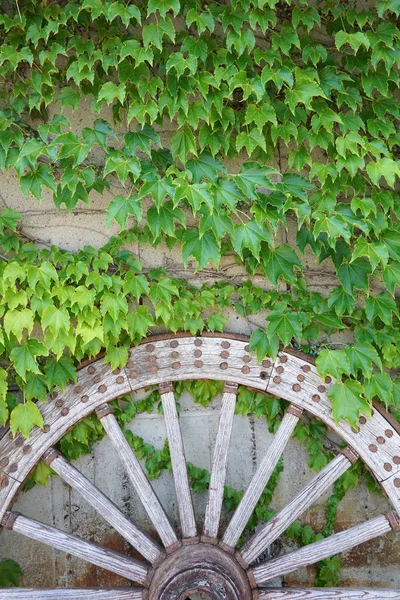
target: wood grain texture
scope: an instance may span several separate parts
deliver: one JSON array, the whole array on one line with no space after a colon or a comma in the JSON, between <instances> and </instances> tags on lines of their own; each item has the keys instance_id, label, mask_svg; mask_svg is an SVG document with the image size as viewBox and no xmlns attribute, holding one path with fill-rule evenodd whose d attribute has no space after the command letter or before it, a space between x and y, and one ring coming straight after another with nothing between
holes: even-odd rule
<instances>
[{"instance_id":1,"label":"wood grain texture","mask_svg":"<svg viewBox=\"0 0 400 600\"><path fill-rule=\"evenodd\" d=\"M25 536L77 557L93 564L97 566L113 572L142 585L145 583L148 570L145 564L113 551L82 539L76 536L64 532L58 529L29 518L22 515L18 515L13 523L12 530Z\"/></svg>"},{"instance_id":2,"label":"wood grain texture","mask_svg":"<svg viewBox=\"0 0 400 600\"><path fill-rule=\"evenodd\" d=\"M142 600L143 596L142 590L133 588L118 588L102 589L98 588L50 589L10 588L12 589L0 590L0 600Z\"/></svg>"},{"instance_id":3,"label":"wood grain texture","mask_svg":"<svg viewBox=\"0 0 400 600\"><path fill-rule=\"evenodd\" d=\"M76 384L69 384L64 393L57 389L52 396L48 396L48 403L37 402L37 405L43 417L45 426L44 430L34 426L27 441L20 435L13 437L9 431L0 441L0 460L4 458L8 459L8 466L4 470L9 478L9 484L5 487L0 489L0 520L3 516L12 499L31 470L38 462L46 450L55 445L62 436L79 421L93 412L96 407L103 403L130 392L131 388L123 370L118 374L112 373L109 366L104 364L101 359L94 363L81 369L78 373L78 380ZM12 471L15 465L17 470Z\"/></svg>"},{"instance_id":4,"label":"wood grain texture","mask_svg":"<svg viewBox=\"0 0 400 600\"><path fill-rule=\"evenodd\" d=\"M255 355L248 351L248 341L245 336L215 335L206 335L196 338L186 334L176 336L166 335L150 338L131 350L128 365L119 374L112 373L108 365L104 365L101 358L83 366L78 374L77 385L70 384L64 393L57 391L57 398L49 398L47 403L37 403L47 425L44 431L35 426L28 442L19 436L14 439L8 429L0 440L0 520L24 481L46 450L52 446L74 425L103 403L132 391L168 380L210 379L231 381L267 392L290 401L314 414L340 435L349 445L356 449L365 463L385 489L399 514L400 510L399 488L395 488L395 482L400 476L400 435L377 409L370 420L361 416L359 433L353 431L346 422L335 423L332 417L330 401L325 393L332 383L326 384L318 374L310 358L291 351L281 352L272 372L271 361L265 359L262 364L258 364ZM305 377L298 393L292 387L299 384L298 376ZM229 353L227 358L221 359L221 351ZM321 386L325 387L324 393L317 390ZM279 367L285 370L281 373L276 372ZM316 395L320 396L318 401L312 400ZM178 356L171 357L172 352L177 352ZM61 401L62 407L56 406Z\"/></svg>"},{"instance_id":5,"label":"wood grain texture","mask_svg":"<svg viewBox=\"0 0 400 600\"><path fill-rule=\"evenodd\" d=\"M249 564L253 563L260 554L270 545L308 508L344 473L353 465L343 454L339 454L299 492L292 501L288 504L249 539L242 549L240 553L243 559Z\"/></svg>"},{"instance_id":6,"label":"wood grain texture","mask_svg":"<svg viewBox=\"0 0 400 600\"><path fill-rule=\"evenodd\" d=\"M400 474L396 473L396 474L381 483L381 484L388 496L392 504L400 517ZM400 444L399 449L398 455L400 456Z\"/></svg>"},{"instance_id":7,"label":"wood grain texture","mask_svg":"<svg viewBox=\"0 0 400 600\"><path fill-rule=\"evenodd\" d=\"M236 401L236 393L223 393L222 404L213 457L208 500L206 509L203 535L213 538L217 538L218 534L223 498L228 461L229 448L232 430Z\"/></svg>"},{"instance_id":8,"label":"wood grain texture","mask_svg":"<svg viewBox=\"0 0 400 600\"><path fill-rule=\"evenodd\" d=\"M374 519L367 521L362 524L331 536L323 540L313 543L286 555L261 563L252 570L257 585L261 585L275 577L284 575L302 567L314 564L319 561L350 549L367 541L386 534L391 531L391 527L386 516L382 515Z\"/></svg>"},{"instance_id":9,"label":"wood grain texture","mask_svg":"<svg viewBox=\"0 0 400 600\"><path fill-rule=\"evenodd\" d=\"M120 458L135 489L148 515L157 531L164 546L169 547L178 541L178 539L158 498L146 476L140 463L126 439L113 414L109 414L100 419L102 424L113 446Z\"/></svg>"},{"instance_id":10,"label":"wood grain texture","mask_svg":"<svg viewBox=\"0 0 400 600\"><path fill-rule=\"evenodd\" d=\"M330 588L313 588L311 589L301 588L299 589L288 589L264 590L259 592L259 600L400 600L400 590L390 589L371 589L367 590L347 588L338 589Z\"/></svg>"},{"instance_id":11,"label":"wood grain texture","mask_svg":"<svg viewBox=\"0 0 400 600\"><path fill-rule=\"evenodd\" d=\"M183 538L190 538L197 536L197 530L186 464L183 442L176 406L175 398L173 392L168 392L161 395L163 409L171 459L175 488Z\"/></svg>"},{"instance_id":12,"label":"wood grain texture","mask_svg":"<svg viewBox=\"0 0 400 600\"><path fill-rule=\"evenodd\" d=\"M396 463L394 458L400 456L400 435L378 410L374 410L371 418L362 414L358 422L358 430L354 431L348 422L341 419L338 425L334 420L332 414L331 403L327 395L328 389L334 385L334 380L326 382L317 372L315 366L308 364L302 359L282 351L274 365L273 372L267 386L267 391L279 397L291 401L309 411L322 420L333 429L352 447L357 451L363 461L367 464L379 481L384 481L393 474L400 473L400 463ZM300 382L296 377L300 376L304 380ZM302 368L306 365L307 371Z\"/></svg>"},{"instance_id":13,"label":"wood grain texture","mask_svg":"<svg viewBox=\"0 0 400 600\"><path fill-rule=\"evenodd\" d=\"M266 454L253 477L222 538L223 543L231 547L235 547L252 513L272 474L285 447L291 436L299 418L291 413L286 413L278 429Z\"/></svg>"},{"instance_id":14,"label":"wood grain texture","mask_svg":"<svg viewBox=\"0 0 400 600\"><path fill-rule=\"evenodd\" d=\"M52 469L60 475L64 481L80 494L107 522L119 532L121 536L129 542L132 546L136 548L143 557L153 564L161 556L161 548L147 535L140 530L124 516L115 504L111 501L79 471L60 455L50 462Z\"/></svg>"}]
</instances>

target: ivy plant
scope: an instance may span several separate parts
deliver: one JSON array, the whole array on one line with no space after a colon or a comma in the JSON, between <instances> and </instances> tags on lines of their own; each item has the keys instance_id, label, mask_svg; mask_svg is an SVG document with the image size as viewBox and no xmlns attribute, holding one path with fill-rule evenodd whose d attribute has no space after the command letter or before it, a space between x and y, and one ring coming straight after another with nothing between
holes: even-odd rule
<instances>
[{"instance_id":1,"label":"ivy plant","mask_svg":"<svg viewBox=\"0 0 400 600\"><path fill-rule=\"evenodd\" d=\"M72 211L98 194L108 198L104 228L117 227L120 232L101 248L83 246L75 254L27 236L22 215L7 207L0 214L0 425L9 421L12 432L29 436L31 428L44 426L36 404L57 386L62 390L75 379L78 362L101 353L113 369L125 365L130 347L157 328L175 332L224 331L228 309L247 319L252 330L250 345L259 358L276 355L281 344L313 351L320 374L337 380L329 392L335 420L347 419L354 428L361 412L370 415L373 398L381 399L396 418L400 417L399 345L400 337L398 295L400 283L399 182L399 3L395 0L378 0L368 8L350 0L320 0L314 8L305 0L230 0L206 3L201 0L59 0L4 0L0 14L0 172L16 177L25 198L52 197L56 207ZM156 246L162 243L181 252L184 279L172 270L143 268L131 245ZM280 411L280 402L257 397L250 399L242 391L238 409L269 414L271 429ZM95 420L62 442L66 454L72 457L99 435ZM331 272L331 285L324 294L315 290L308 280L309 260ZM318 446L321 433L317 425L297 434L310 446ZM249 280L227 276L226 261L239 264ZM72 113L85 110L85 126L77 130ZM328 457L323 451L312 466L319 469ZM191 284L191 273L206 280L201 287ZM351 343L334 345L338 332ZM164 129L174 131L168 141L159 133ZM48 474L42 464L38 479L45 480ZM197 389L198 395L207 398L207 389ZM255 325L265 315L265 326Z\"/></svg>"}]
</instances>

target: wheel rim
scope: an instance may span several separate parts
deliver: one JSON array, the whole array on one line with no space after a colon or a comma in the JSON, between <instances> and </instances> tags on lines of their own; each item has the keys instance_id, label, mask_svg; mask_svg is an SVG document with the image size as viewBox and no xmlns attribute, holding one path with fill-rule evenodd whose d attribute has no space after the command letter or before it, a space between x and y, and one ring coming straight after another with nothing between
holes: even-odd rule
<instances>
[{"instance_id":1,"label":"wheel rim","mask_svg":"<svg viewBox=\"0 0 400 600\"><path fill-rule=\"evenodd\" d=\"M144 340L138 347L131 349L126 367L112 371L99 359L80 368L77 384L69 386L65 393L55 393L47 404L39 404L45 423L44 431L34 428L29 442L20 436L13 438L7 430L0 441L0 519L5 527L59 548L124 576L140 585L137 590L103 590L96 598L115 600L139 598L155 600L182 600L195 590L207 592L211 598L233 600L259 597L266 600L303 598L294 590L262 591L260 587L277 575L288 573L398 528L400 509L400 436L397 424L376 404L371 420L361 415L358 429L352 429L346 422L334 423L327 393L333 382L330 378L321 379L309 358L298 353L282 351L274 362L266 357L260 364L249 350L247 338L239 336L173 336L165 335ZM393 503L395 511L289 554L252 567L258 556L342 474L348 469L359 455ZM25 478L41 457L106 518L141 554L147 562L133 561L27 518L9 510ZM247 542L240 552L234 553L238 540L304 409L310 412L336 431L348 443L348 448L336 457L281 511ZM129 522L107 498L52 448L68 429L95 410L118 453L161 539L162 547ZM116 398L148 386L159 384L169 444L183 539L179 539L119 428L108 402ZM239 384L282 398L291 402L266 456L255 474L225 532L219 532L220 517L237 388ZM183 444L172 385L176 380L203 379L225 380L222 406L213 459L209 494L203 531L197 529L187 474ZM27 589L7 590L7 599L72 598L55 590L29 596ZM396 591L370 590L365 598L400 598ZM324 596L306 596L314 598L351 598L333 589L331 597L325 589ZM78 597L89 598L90 590L86 590Z\"/></svg>"}]
</instances>

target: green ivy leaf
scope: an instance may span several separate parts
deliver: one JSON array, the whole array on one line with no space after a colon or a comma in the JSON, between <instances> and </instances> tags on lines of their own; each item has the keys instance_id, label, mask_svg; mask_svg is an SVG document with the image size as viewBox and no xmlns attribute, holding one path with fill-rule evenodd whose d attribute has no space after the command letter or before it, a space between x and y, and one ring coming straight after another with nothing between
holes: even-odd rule
<instances>
[{"instance_id":1,"label":"green ivy leaf","mask_svg":"<svg viewBox=\"0 0 400 600\"><path fill-rule=\"evenodd\" d=\"M36 404L29 400L24 403L18 404L11 413L10 422L10 429L14 437L19 430L24 437L29 438L29 434L33 427L36 426L43 428L44 424L43 418Z\"/></svg>"},{"instance_id":2,"label":"green ivy leaf","mask_svg":"<svg viewBox=\"0 0 400 600\"><path fill-rule=\"evenodd\" d=\"M171 237L175 238L177 229L175 221L178 221L185 228L185 214L180 208L176 207L174 208L172 201L164 203L158 210L156 206L152 207L147 211L146 216L149 228L153 234L155 238L158 238L161 233L163 232Z\"/></svg>"},{"instance_id":3,"label":"green ivy leaf","mask_svg":"<svg viewBox=\"0 0 400 600\"><path fill-rule=\"evenodd\" d=\"M64 355L59 359L51 358L46 362L44 370L45 370L48 387L51 389L53 386L57 386L64 392L69 381L76 383L77 379L77 373L76 368L71 357Z\"/></svg>"},{"instance_id":4,"label":"green ivy leaf","mask_svg":"<svg viewBox=\"0 0 400 600\"><path fill-rule=\"evenodd\" d=\"M19 310L8 310L4 318L4 329L9 337L12 332L20 343L23 335L24 328L26 329L29 336L33 328L34 322L33 312L30 309L27 308Z\"/></svg>"},{"instance_id":5,"label":"green ivy leaf","mask_svg":"<svg viewBox=\"0 0 400 600\"><path fill-rule=\"evenodd\" d=\"M302 325L300 317L297 313L289 311L284 311L274 310L269 313L267 318L268 324L267 332L270 338L274 333L277 333L284 346L288 346L290 343L293 337L299 341L302 336Z\"/></svg>"},{"instance_id":6,"label":"green ivy leaf","mask_svg":"<svg viewBox=\"0 0 400 600\"><path fill-rule=\"evenodd\" d=\"M355 245L353 253L352 260L353 261L360 257L365 256L369 261L371 265L374 271L380 263L385 267L388 263L389 257L388 251L385 244L377 242L368 242L364 237L360 237Z\"/></svg>"},{"instance_id":7,"label":"green ivy leaf","mask_svg":"<svg viewBox=\"0 0 400 600\"><path fill-rule=\"evenodd\" d=\"M348 358L344 351L338 350L325 349L320 352L318 357L316 360L316 366L320 375L324 376L330 375L337 379L343 374L349 375L351 370L350 363Z\"/></svg>"},{"instance_id":8,"label":"green ivy leaf","mask_svg":"<svg viewBox=\"0 0 400 600\"><path fill-rule=\"evenodd\" d=\"M387 184L391 187L394 188L396 178L400 177L400 167L397 162L389 158L380 158L378 162L369 162L366 168L368 174L372 181L375 185L379 185L379 182L382 177L386 180Z\"/></svg>"},{"instance_id":9,"label":"green ivy leaf","mask_svg":"<svg viewBox=\"0 0 400 600\"><path fill-rule=\"evenodd\" d=\"M158 11L162 17L166 16L167 12L172 11L176 17L180 10L180 4L179 0L149 0L148 3L147 16Z\"/></svg>"},{"instance_id":10,"label":"green ivy leaf","mask_svg":"<svg viewBox=\"0 0 400 600\"><path fill-rule=\"evenodd\" d=\"M9 409L7 401L7 393L8 389L7 378L7 371L0 368L0 424L5 425L9 415Z\"/></svg>"},{"instance_id":11,"label":"green ivy leaf","mask_svg":"<svg viewBox=\"0 0 400 600\"><path fill-rule=\"evenodd\" d=\"M182 240L182 256L185 267L187 266L190 256L193 256L197 261L198 265L196 270L202 270L211 261L217 268L220 258L220 249L219 244L213 232L210 230L205 231L203 235L200 238L200 233L197 229L191 228L185 231Z\"/></svg>"},{"instance_id":12,"label":"green ivy leaf","mask_svg":"<svg viewBox=\"0 0 400 600\"><path fill-rule=\"evenodd\" d=\"M278 336L274 335L270 336L267 332L260 329L255 329L251 334L249 343L250 351L256 351L257 359L260 363L265 356L273 358L277 356L279 349L279 343Z\"/></svg>"},{"instance_id":13,"label":"green ivy leaf","mask_svg":"<svg viewBox=\"0 0 400 600\"><path fill-rule=\"evenodd\" d=\"M100 90L97 98L99 102L104 101L108 104L112 104L116 98L122 105L124 101L126 94L126 89L125 84L121 84L117 85L112 82L107 82L102 86Z\"/></svg>"},{"instance_id":14,"label":"green ivy leaf","mask_svg":"<svg viewBox=\"0 0 400 600\"><path fill-rule=\"evenodd\" d=\"M343 263L339 268L337 273L340 281L344 289L349 295L354 296L354 290L359 289L368 292L369 288L369 276L372 272L370 263L366 260L362 258L358 258L350 263Z\"/></svg>"},{"instance_id":15,"label":"green ivy leaf","mask_svg":"<svg viewBox=\"0 0 400 600\"><path fill-rule=\"evenodd\" d=\"M382 370L382 362L377 352L373 346L365 342L359 342L353 346L346 346L344 350L350 362L351 374L357 376L359 369L365 377L371 377L372 374L373 364L377 365Z\"/></svg>"},{"instance_id":16,"label":"green ivy leaf","mask_svg":"<svg viewBox=\"0 0 400 600\"><path fill-rule=\"evenodd\" d=\"M27 198L29 194L32 194L36 199L41 200L42 196L42 188L43 186L48 188L54 192L56 191L56 184L50 166L46 164L40 164L36 169L27 173L20 178L20 184L22 192Z\"/></svg>"},{"instance_id":17,"label":"green ivy leaf","mask_svg":"<svg viewBox=\"0 0 400 600\"><path fill-rule=\"evenodd\" d=\"M128 330L130 335L132 339L138 341L146 336L149 328L155 325L153 318L149 312L148 308L145 306L138 306L136 310L128 313L127 318Z\"/></svg>"},{"instance_id":18,"label":"green ivy leaf","mask_svg":"<svg viewBox=\"0 0 400 600\"><path fill-rule=\"evenodd\" d=\"M132 214L139 222L142 215L142 208L140 202L133 196L127 198L122 195L116 195L107 208L106 222L108 229L111 225L111 222L114 220L118 223L121 229L125 227L128 217Z\"/></svg>"},{"instance_id":19,"label":"green ivy leaf","mask_svg":"<svg viewBox=\"0 0 400 600\"><path fill-rule=\"evenodd\" d=\"M372 323L377 316L387 325L392 325L393 315L394 313L398 317L398 310L394 298L386 292L383 292L375 296L368 297L365 302L365 310L368 320Z\"/></svg>"},{"instance_id":20,"label":"green ivy leaf","mask_svg":"<svg viewBox=\"0 0 400 600\"><path fill-rule=\"evenodd\" d=\"M38 374L28 373L27 378L25 392L25 398L28 400L41 400L42 402L46 402L48 389L44 375Z\"/></svg>"},{"instance_id":21,"label":"green ivy leaf","mask_svg":"<svg viewBox=\"0 0 400 600\"><path fill-rule=\"evenodd\" d=\"M261 147L266 153L266 141L264 136L262 132L256 127L248 131L243 131L237 136L236 141L236 148L238 152L244 147L245 147L249 156L251 156L256 148Z\"/></svg>"},{"instance_id":22,"label":"green ivy leaf","mask_svg":"<svg viewBox=\"0 0 400 600\"><path fill-rule=\"evenodd\" d=\"M262 167L257 163L244 163L241 168L240 174L234 177L236 183L245 196L256 200L258 188L264 188L273 190L275 186L271 183L270 176L277 173L276 170L269 167Z\"/></svg>"},{"instance_id":23,"label":"green ivy leaf","mask_svg":"<svg viewBox=\"0 0 400 600\"><path fill-rule=\"evenodd\" d=\"M393 391L393 384L392 380L388 374L384 372L376 372L370 379L364 382L364 392L366 397L371 401L376 397L380 402L384 402L387 408L393 399L392 395Z\"/></svg>"},{"instance_id":24,"label":"green ivy leaf","mask_svg":"<svg viewBox=\"0 0 400 600\"><path fill-rule=\"evenodd\" d=\"M30 372L40 374L40 370L36 361L36 356L47 356L49 352L45 345L36 339L32 338L26 341L23 345L14 346L10 353L10 358L18 375L25 381L27 372Z\"/></svg>"},{"instance_id":25,"label":"green ivy leaf","mask_svg":"<svg viewBox=\"0 0 400 600\"><path fill-rule=\"evenodd\" d=\"M197 156L197 151L195 139L193 133L189 127L186 124L183 128L176 130L171 139L171 151L174 158L179 158L182 163L185 164L187 159L188 154L192 154Z\"/></svg>"},{"instance_id":26,"label":"green ivy leaf","mask_svg":"<svg viewBox=\"0 0 400 600\"><path fill-rule=\"evenodd\" d=\"M55 471L46 463L42 459L37 465L33 472L30 476L33 482L37 483L43 486L46 486L51 476L55 475Z\"/></svg>"},{"instance_id":27,"label":"green ivy leaf","mask_svg":"<svg viewBox=\"0 0 400 600\"><path fill-rule=\"evenodd\" d=\"M0 587L11 587L12 585L16 587L20 587L20 579L23 574L23 572L19 565L13 560L8 559L0 562Z\"/></svg>"},{"instance_id":28,"label":"green ivy leaf","mask_svg":"<svg viewBox=\"0 0 400 600\"><path fill-rule=\"evenodd\" d=\"M112 371L113 369L126 367L125 366L128 360L128 349L124 347L113 347L108 349L104 357L104 361L110 363Z\"/></svg>"},{"instance_id":29,"label":"green ivy leaf","mask_svg":"<svg viewBox=\"0 0 400 600\"><path fill-rule=\"evenodd\" d=\"M342 418L348 421L353 427L357 427L357 422L361 413L370 416L371 414L371 407L367 400L362 396L363 388L359 382L348 378L346 381L337 383L328 390L328 396L332 402L332 412L334 420L338 423Z\"/></svg>"},{"instance_id":30,"label":"green ivy leaf","mask_svg":"<svg viewBox=\"0 0 400 600\"><path fill-rule=\"evenodd\" d=\"M340 50L343 45L347 44L357 53L362 44L367 51L370 47L370 43L367 35L361 32L349 33L342 30L336 33L335 39L335 43L338 50Z\"/></svg>"},{"instance_id":31,"label":"green ivy leaf","mask_svg":"<svg viewBox=\"0 0 400 600\"><path fill-rule=\"evenodd\" d=\"M64 109L71 106L73 111L76 111L79 105L81 97L79 90L70 85L62 88L59 93L58 98L61 101L62 109Z\"/></svg>"},{"instance_id":32,"label":"green ivy leaf","mask_svg":"<svg viewBox=\"0 0 400 600\"><path fill-rule=\"evenodd\" d=\"M243 252L245 248L248 248L257 259L259 259L261 243L266 241L269 245L273 245L273 237L269 229L265 225L260 226L254 221L249 221L240 225L235 225L232 241L232 245L239 256L243 258Z\"/></svg>"},{"instance_id":33,"label":"green ivy leaf","mask_svg":"<svg viewBox=\"0 0 400 600\"><path fill-rule=\"evenodd\" d=\"M135 273L131 271L129 271L126 276L124 284L124 293L126 294L131 293L137 301L142 294L148 295L150 288L147 280L144 275Z\"/></svg>"},{"instance_id":34,"label":"green ivy leaf","mask_svg":"<svg viewBox=\"0 0 400 600\"><path fill-rule=\"evenodd\" d=\"M67 310L63 309L58 309L55 305L50 305L43 311L41 323L43 329L49 328L49 329L54 335L58 335L60 331L68 332L70 327L70 321L69 316Z\"/></svg>"},{"instance_id":35,"label":"green ivy leaf","mask_svg":"<svg viewBox=\"0 0 400 600\"><path fill-rule=\"evenodd\" d=\"M261 258L265 273L271 282L276 286L278 285L279 277L290 283L295 283L297 279L296 269L302 269L302 265L294 249L286 244L282 244L274 248L264 247Z\"/></svg>"}]
</instances>

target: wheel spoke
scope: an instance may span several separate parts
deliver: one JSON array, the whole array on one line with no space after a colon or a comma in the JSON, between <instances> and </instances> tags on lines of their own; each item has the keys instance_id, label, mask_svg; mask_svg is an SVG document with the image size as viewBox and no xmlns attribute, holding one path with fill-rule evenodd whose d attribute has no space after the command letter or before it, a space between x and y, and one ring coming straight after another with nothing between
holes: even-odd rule
<instances>
[{"instance_id":1,"label":"wheel spoke","mask_svg":"<svg viewBox=\"0 0 400 600\"><path fill-rule=\"evenodd\" d=\"M137 583L143 585L146 580L148 569L145 564L123 555L82 539L78 537L64 532L54 527L47 525L14 512L8 512L3 523L5 527L30 538L82 559L95 565L120 575Z\"/></svg>"},{"instance_id":2,"label":"wheel spoke","mask_svg":"<svg viewBox=\"0 0 400 600\"><path fill-rule=\"evenodd\" d=\"M160 538L165 547L170 547L177 543L178 539L160 502L145 474L139 461L136 457L117 422L108 405L103 405L97 411L98 416L114 448L118 454L139 497L149 517L157 531Z\"/></svg>"},{"instance_id":3,"label":"wheel spoke","mask_svg":"<svg viewBox=\"0 0 400 600\"><path fill-rule=\"evenodd\" d=\"M400 600L400 589L365 589L343 588L339 589L335 588L313 588L285 589L272 589L259 591L258 599L261 600Z\"/></svg>"},{"instance_id":4,"label":"wheel spoke","mask_svg":"<svg viewBox=\"0 0 400 600\"><path fill-rule=\"evenodd\" d=\"M139 551L142 556L152 563L156 562L161 554L161 549L151 538L138 529L135 525L130 522L112 502L81 473L67 461L56 451L52 449L45 453L43 458L47 464L51 465L52 469L59 474L64 481L75 490L112 526L134 547Z\"/></svg>"},{"instance_id":5,"label":"wheel spoke","mask_svg":"<svg viewBox=\"0 0 400 600\"><path fill-rule=\"evenodd\" d=\"M346 451L346 454L340 454L336 457L317 475L300 492L296 497L269 521L255 534L250 539L244 546L240 553L244 561L248 564L253 563L260 554L270 545L310 506L358 459L354 453L352 461L349 457L351 457L350 451Z\"/></svg>"},{"instance_id":6,"label":"wheel spoke","mask_svg":"<svg viewBox=\"0 0 400 600\"><path fill-rule=\"evenodd\" d=\"M306 546L298 550L281 557L266 561L253 568L252 572L257 585L260 585L275 577L284 575L293 571L299 568L308 566L327 558L350 549L355 546L375 538L386 534L398 526L398 518L392 512L387 515L382 515L347 530Z\"/></svg>"},{"instance_id":7,"label":"wheel spoke","mask_svg":"<svg viewBox=\"0 0 400 600\"><path fill-rule=\"evenodd\" d=\"M175 399L171 383L160 384L160 391L167 433L177 500L183 538L191 538L196 537L197 531L192 500L189 483L181 431L177 412Z\"/></svg>"},{"instance_id":8,"label":"wheel spoke","mask_svg":"<svg viewBox=\"0 0 400 600\"><path fill-rule=\"evenodd\" d=\"M209 495L206 509L203 535L210 538L217 538L220 520L228 460L228 456L236 402L237 388L237 384L226 384L224 388L224 392L222 400L222 405L216 439L210 480Z\"/></svg>"},{"instance_id":9,"label":"wheel spoke","mask_svg":"<svg viewBox=\"0 0 400 600\"><path fill-rule=\"evenodd\" d=\"M287 411L264 458L253 477L223 536L222 543L234 549L253 511L271 476L285 448L302 413L301 410L295 407L290 407Z\"/></svg>"},{"instance_id":10,"label":"wheel spoke","mask_svg":"<svg viewBox=\"0 0 400 600\"><path fill-rule=\"evenodd\" d=\"M110 588L106 589L94 588L79 588L62 589L64 588L46 589L14 588L4 590L0 590L0 600L93 600L143 600L143 593L140 589L130 588Z\"/></svg>"}]
</instances>

